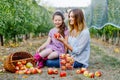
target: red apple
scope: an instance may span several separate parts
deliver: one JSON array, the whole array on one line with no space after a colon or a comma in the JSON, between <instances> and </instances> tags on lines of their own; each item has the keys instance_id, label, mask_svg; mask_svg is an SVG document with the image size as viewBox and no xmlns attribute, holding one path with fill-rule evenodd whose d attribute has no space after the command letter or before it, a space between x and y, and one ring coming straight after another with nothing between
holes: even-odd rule
<instances>
[{"instance_id":1,"label":"red apple","mask_svg":"<svg viewBox=\"0 0 120 80\"><path fill-rule=\"evenodd\" d=\"M19 60L16 64L16 66L20 66L22 64Z\"/></svg>"},{"instance_id":2,"label":"red apple","mask_svg":"<svg viewBox=\"0 0 120 80\"><path fill-rule=\"evenodd\" d=\"M84 71L88 70L85 68L81 68L80 70L83 74L84 72Z\"/></svg>"},{"instance_id":3,"label":"red apple","mask_svg":"<svg viewBox=\"0 0 120 80\"><path fill-rule=\"evenodd\" d=\"M71 66L71 64L70 63L66 63L65 65L67 68Z\"/></svg>"},{"instance_id":4,"label":"red apple","mask_svg":"<svg viewBox=\"0 0 120 80\"><path fill-rule=\"evenodd\" d=\"M55 33L54 36L55 38L59 38L60 37L60 33Z\"/></svg>"},{"instance_id":5,"label":"red apple","mask_svg":"<svg viewBox=\"0 0 120 80\"><path fill-rule=\"evenodd\" d=\"M25 72L25 74L31 74L31 73L30 69L26 69Z\"/></svg>"},{"instance_id":6,"label":"red apple","mask_svg":"<svg viewBox=\"0 0 120 80\"><path fill-rule=\"evenodd\" d=\"M66 70L66 66L61 66L61 70Z\"/></svg>"},{"instance_id":7,"label":"red apple","mask_svg":"<svg viewBox=\"0 0 120 80\"><path fill-rule=\"evenodd\" d=\"M61 71L60 73L60 77L66 77L67 75L65 71Z\"/></svg>"},{"instance_id":8,"label":"red apple","mask_svg":"<svg viewBox=\"0 0 120 80\"><path fill-rule=\"evenodd\" d=\"M65 59L65 54L61 54L60 57L60 59Z\"/></svg>"},{"instance_id":9,"label":"red apple","mask_svg":"<svg viewBox=\"0 0 120 80\"><path fill-rule=\"evenodd\" d=\"M63 65L67 64L66 63L66 62L63 58L61 61L60 59L60 64Z\"/></svg>"},{"instance_id":10,"label":"red apple","mask_svg":"<svg viewBox=\"0 0 120 80\"><path fill-rule=\"evenodd\" d=\"M52 68L48 68L47 72L50 76L51 75L53 74L53 69Z\"/></svg>"},{"instance_id":11,"label":"red apple","mask_svg":"<svg viewBox=\"0 0 120 80\"><path fill-rule=\"evenodd\" d=\"M94 78L94 73L90 72L89 75L90 78Z\"/></svg>"},{"instance_id":12,"label":"red apple","mask_svg":"<svg viewBox=\"0 0 120 80\"><path fill-rule=\"evenodd\" d=\"M32 74L36 74L37 72L38 71L34 68L30 68L30 70Z\"/></svg>"},{"instance_id":13,"label":"red apple","mask_svg":"<svg viewBox=\"0 0 120 80\"><path fill-rule=\"evenodd\" d=\"M80 74L80 70L76 70L76 74Z\"/></svg>"},{"instance_id":14,"label":"red apple","mask_svg":"<svg viewBox=\"0 0 120 80\"><path fill-rule=\"evenodd\" d=\"M99 77L103 74L99 71L96 71L95 74L95 76Z\"/></svg>"},{"instance_id":15,"label":"red apple","mask_svg":"<svg viewBox=\"0 0 120 80\"><path fill-rule=\"evenodd\" d=\"M53 73L56 74L58 74L58 70L57 69L53 69Z\"/></svg>"},{"instance_id":16,"label":"red apple","mask_svg":"<svg viewBox=\"0 0 120 80\"><path fill-rule=\"evenodd\" d=\"M19 73L18 69L17 71L15 71L16 74L20 74Z\"/></svg>"},{"instance_id":17,"label":"red apple","mask_svg":"<svg viewBox=\"0 0 120 80\"><path fill-rule=\"evenodd\" d=\"M15 66L15 68L16 70L20 70L19 66Z\"/></svg>"},{"instance_id":18,"label":"red apple","mask_svg":"<svg viewBox=\"0 0 120 80\"><path fill-rule=\"evenodd\" d=\"M84 71L83 75L87 77L89 76L89 71L85 70L87 71Z\"/></svg>"},{"instance_id":19,"label":"red apple","mask_svg":"<svg viewBox=\"0 0 120 80\"><path fill-rule=\"evenodd\" d=\"M66 54L66 57L70 57L70 54Z\"/></svg>"},{"instance_id":20,"label":"red apple","mask_svg":"<svg viewBox=\"0 0 120 80\"><path fill-rule=\"evenodd\" d=\"M42 70L37 68L36 69L39 74L43 73L42 72Z\"/></svg>"},{"instance_id":21,"label":"red apple","mask_svg":"<svg viewBox=\"0 0 120 80\"><path fill-rule=\"evenodd\" d=\"M24 66L26 64L26 60L22 60L21 62Z\"/></svg>"}]
</instances>

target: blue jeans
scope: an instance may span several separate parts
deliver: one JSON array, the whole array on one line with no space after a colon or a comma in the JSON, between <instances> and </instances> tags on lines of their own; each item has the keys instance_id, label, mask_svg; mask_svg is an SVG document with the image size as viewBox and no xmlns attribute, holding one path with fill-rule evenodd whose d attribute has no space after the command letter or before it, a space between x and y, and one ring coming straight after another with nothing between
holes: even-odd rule
<instances>
[{"instance_id":1,"label":"blue jeans","mask_svg":"<svg viewBox=\"0 0 120 80\"><path fill-rule=\"evenodd\" d=\"M50 67L54 67L59 68L60 66L58 57L57 59L47 60L45 64L46 66ZM76 61L74 63L74 68L79 68L83 67L83 64L79 63Z\"/></svg>"}]
</instances>

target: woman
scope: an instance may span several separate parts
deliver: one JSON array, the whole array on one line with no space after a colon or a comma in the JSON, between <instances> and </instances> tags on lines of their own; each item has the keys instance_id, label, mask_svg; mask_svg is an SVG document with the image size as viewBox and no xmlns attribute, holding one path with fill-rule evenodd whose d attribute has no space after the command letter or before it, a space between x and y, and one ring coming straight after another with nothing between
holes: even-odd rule
<instances>
[{"instance_id":1,"label":"woman","mask_svg":"<svg viewBox=\"0 0 120 80\"><path fill-rule=\"evenodd\" d=\"M60 40L68 49L68 51L74 59L75 60L74 64L74 68L83 67L88 67L88 65L90 54L90 36L89 31L85 24L84 14L83 13L81 9L74 9L70 11L68 15L69 21L69 32L68 43L66 42L64 42L64 37L63 39L62 34L60 38L57 39ZM47 66L50 67L58 67L59 65L59 60L48 60L46 63ZM56 65L58 66L55 66Z\"/></svg>"}]
</instances>

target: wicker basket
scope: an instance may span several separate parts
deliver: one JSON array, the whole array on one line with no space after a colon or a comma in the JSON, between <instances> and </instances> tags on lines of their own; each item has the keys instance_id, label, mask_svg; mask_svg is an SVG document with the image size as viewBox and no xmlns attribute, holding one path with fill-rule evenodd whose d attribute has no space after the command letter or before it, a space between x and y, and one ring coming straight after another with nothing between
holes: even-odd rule
<instances>
[{"instance_id":1,"label":"wicker basket","mask_svg":"<svg viewBox=\"0 0 120 80\"><path fill-rule=\"evenodd\" d=\"M12 53L8 55L8 56L4 62L4 66L5 70L9 71L10 72L15 72L16 71L15 66L15 64L19 61L26 60L26 62L31 62L35 67L36 62L35 64L34 59L32 55L26 52L15 52L17 53Z\"/></svg>"}]
</instances>

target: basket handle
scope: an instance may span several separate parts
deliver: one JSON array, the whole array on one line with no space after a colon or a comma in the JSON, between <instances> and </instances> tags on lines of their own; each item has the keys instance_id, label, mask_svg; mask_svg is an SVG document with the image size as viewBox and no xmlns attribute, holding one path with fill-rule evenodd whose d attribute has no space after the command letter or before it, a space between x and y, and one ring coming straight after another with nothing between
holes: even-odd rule
<instances>
[{"instance_id":1,"label":"basket handle","mask_svg":"<svg viewBox=\"0 0 120 80\"><path fill-rule=\"evenodd\" d=\"M27 58L27 59L15 60L10 62L16 62L24 60L28 60L33 59L34 61L34 58Z\"/></svg>"}]
</instances>

